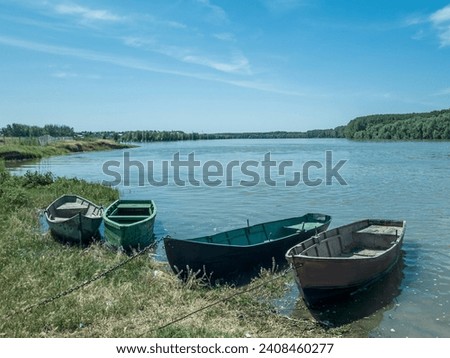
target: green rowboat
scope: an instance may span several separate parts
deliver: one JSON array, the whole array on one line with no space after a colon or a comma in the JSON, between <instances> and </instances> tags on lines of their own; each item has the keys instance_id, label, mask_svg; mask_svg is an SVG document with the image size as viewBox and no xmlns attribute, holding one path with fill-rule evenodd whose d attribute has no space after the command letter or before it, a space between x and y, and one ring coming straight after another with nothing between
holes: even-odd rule
<instances>
[{"instance_id":1,"label":"green rowboat","mask_svg":"<svg viewBox=\"0 0 450 358\"><path fill-rule=\"evenodd\" d=\"M127 251L134 249L142 249L150 245L154 240L153 230L156 213L156 206L152 200L117 200L107 208L103 215L105 229L104 233L105 239L107 244L115 248L121 248Z\"/></svg>"}]
</instances>

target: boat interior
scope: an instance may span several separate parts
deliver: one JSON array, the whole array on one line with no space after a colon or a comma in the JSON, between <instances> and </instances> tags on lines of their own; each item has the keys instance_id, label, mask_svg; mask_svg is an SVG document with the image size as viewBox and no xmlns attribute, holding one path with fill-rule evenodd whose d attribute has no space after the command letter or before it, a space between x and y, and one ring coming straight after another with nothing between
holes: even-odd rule
<instances>
[{"instance_id":1,"label":"boat interior","mask_svg":"<svg viewBox=\"0 0 450 358\"><path fill-rule=\"evenodd\" d=\"M214 235L197 238L195 241L200 242L228 245L241 246L246 246L259 244L270 241L275 240L302 232L312 230L324 224L324 222L300 222L279 222L265 223L220 233Z\"/></svg>"},{"instance_id":2,"label":"boat interior","mask_svg":"<svg viewBox=\"0 0 450 358\"><path fill-rule=\"evenodd\" d=\"M375 223L367 222L363 225L350 226L334 229L317 235L297 245L292 252L295 255L300 255L314 257L331 257L354 258L375 257L381 254L397 243L397 241L402 234L403 228L401 222L389 223Z\"/></svg>"},{"instance_id":3,"label":"boat interior","mask_svg":"<svg viewBox=\"0 0 450 358\"><path fill-rule=\"evenodd\" d=\"M65 202L59 205L57 203L49 208L47 213L50 219L54 220L61 219L67 219L79 214L89 217L97 217L101 216L102 212L102 208L96 206L87 201L78 198L74 201L70 202Z\"/></svg>"},{"instance_id":4,"label":"boat interior","mask_svg":"<svg viewBox=\"0 0 450 358\"><path fill-rule=\"evenodd\" d=\"M147 219L151 214L153 209L151 204L139 203L119 203L111 212L108 216L109 219L118 223L129 223L141 221Z\"/></svg>"}]
</instances>

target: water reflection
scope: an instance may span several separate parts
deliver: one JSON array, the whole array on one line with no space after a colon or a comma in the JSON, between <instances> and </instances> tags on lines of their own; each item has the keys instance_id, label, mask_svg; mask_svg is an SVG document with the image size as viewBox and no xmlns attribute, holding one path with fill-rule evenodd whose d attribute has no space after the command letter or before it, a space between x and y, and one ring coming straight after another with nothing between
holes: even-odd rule
<instances>
[{"instance_id":1,"label":"water reflection","mask_svg":"<svg viewBox=\"0 0 450 358\"><path fill-rule=\"evenodd\" d=\"M364 319L371 316L370 322L371 328L366 326L364 330L369 329L366 334L372 329L378 326L383 318L383 312L390 309L394 308L396 303L396 297L400 295L401 291L401 284L404 276L403 271L405 265L403 252L396 264L390 272L382 278L366 288L360 290L349 296L343 297L341 299L312 308L307 308L302 299L298 300L293 312L292 316L299 318L313 318L325 326L330 327L337 327Z\"/></svg>"}]
</instances>

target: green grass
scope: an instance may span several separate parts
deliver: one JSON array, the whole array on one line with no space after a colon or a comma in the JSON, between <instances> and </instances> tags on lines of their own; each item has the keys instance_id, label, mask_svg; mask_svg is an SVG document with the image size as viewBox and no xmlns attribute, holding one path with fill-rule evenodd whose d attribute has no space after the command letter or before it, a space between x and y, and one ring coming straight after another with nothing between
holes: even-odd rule
<instances>
[{"instance_id":1,"label":"green grass","mask_svg":"<svg viewBox=\"0 0 450 358\"><path fill-rule=\"evenodd\" d=\"M119 269L85 287L41 306L34 305L92 278L128 258L125 254L109 250L98 241L88 247L68 246L62 244L40 229L39 212L57 197L65 193L76 193L106 207L119 196L116 190L76 179L55 178L50 174L29 173L21 177L12 176L0 166L0 287L0 337L275 337L335 337L349 334L346 328L326 330L310 319L294 320L288 319L276 313L272 300L285 294L291 278L285 277L275 280L271 272L267 272L244 288L253 290L225 301L224 299L243 289L224 286L211 288L194 279L183 283L174 276L166 263L155 261L149 253L139 256ZM215 302L221 302L181 321L163 328L168 323Z\"/></svg>"},{"instance_id":2,"label":"green grass","mask_svg":"<svg viewBox=\"0 0 450 358\"><path fill-rule=\"evenodd\" d=\"M0 157L8 161L29 160L58 155L62 155L74 152L78 152L95 151L117 149L129 148L130 146L112 141L112 140L99 139L93 140L71 140L55 142L45 146L41 146L32 138L27 138L23 139L17 138L5 138L4 142L0 142Z\"/></svg>"}]
</instances>

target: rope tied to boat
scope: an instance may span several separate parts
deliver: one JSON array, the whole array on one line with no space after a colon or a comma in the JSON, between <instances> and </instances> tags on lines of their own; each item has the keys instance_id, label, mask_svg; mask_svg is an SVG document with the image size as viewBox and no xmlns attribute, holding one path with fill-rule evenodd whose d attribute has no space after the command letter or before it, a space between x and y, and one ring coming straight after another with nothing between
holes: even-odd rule
<instances>
[{"instance_id":1,"label":"rope tied to boat","mask_svg":"<svg viewBox=\"0 0 450 358\"><path fill-rule=\"evenodd\" d=\"M155 328L153 331L158 331L166 328L176 323L177 323L205 310L217 305L228 301L236 297L252 291L254 291L281 278L283 278L286 274L292 270L292 267L288 267L288 268L284 270L279 274L274 276L270 279L259 284L234 293L221 299L219 299L203 307L188 313L180 317L161 326ZM142 337L142 335L138 337Z\"/></svg>"},{"instance_id":2,"label":"rope tied to boat","mask_svg":"<svg viewBox=\"0 0 450 358\"><path fill-rule=\"evenodd\" d=\"M46 298L38 302L24 307L16 310L7 315L3 316L1 320L9 319L9 318L21 313L25 313L42 306L46 305L55 301L70 294L83 288L102 278L124 266L133 260L147 252L149 250L155 247L162 239L156 240L150 245L137 252L131 256L106 270L79 284L63 291L51 297Z\"/></svg>"}]
</instances>

